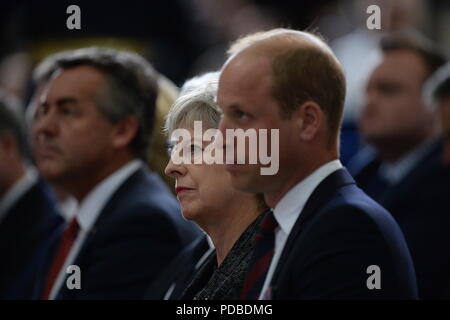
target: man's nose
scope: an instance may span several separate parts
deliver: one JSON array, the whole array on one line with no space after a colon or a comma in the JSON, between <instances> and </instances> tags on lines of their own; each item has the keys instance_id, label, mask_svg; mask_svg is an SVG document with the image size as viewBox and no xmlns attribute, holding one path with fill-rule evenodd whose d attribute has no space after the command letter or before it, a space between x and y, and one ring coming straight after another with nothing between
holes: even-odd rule
<instances>
[{"instance_id":1,"label":"man's nose","mask_svg":"<svg viewBox=\"0 0 450 320\"><path fill-rule=\"evenodd\" d=\"M33 122L33 134L38 135L52 136L56 134L58 130L58 121L57 116L54 111L50 111L43 115L42 114L37 116L37 117Z\"/></svg>"},{"instance_id":2,"label":"man's nose","mask_svg":"<svg viewBox=\"0 0 450 320\"><path fill-rule=\"evenodd\" d=\"M228 117L222 116L218 126L218 130L221 132L223 137L225 138L226 136L226 130L229 129L235 129L236 127L233 123L233 121L230 121Z\"/></svg>"},{"instance_id":3,"label":"man's nose","mask_svg":"<svg viewBox=\"0 0 450 320\"><path fill-rule=\"evenodd\" d=\"M363 110L372 108L376 105L377 97L377 96L373 89L367 91L363 102Z\"/></svg>"}]
</instances>

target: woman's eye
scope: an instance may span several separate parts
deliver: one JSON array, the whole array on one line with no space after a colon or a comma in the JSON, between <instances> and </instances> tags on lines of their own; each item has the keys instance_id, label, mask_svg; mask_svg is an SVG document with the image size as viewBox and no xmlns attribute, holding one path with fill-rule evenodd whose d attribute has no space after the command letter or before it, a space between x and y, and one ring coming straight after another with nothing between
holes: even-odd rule
<instances>
[{"instance_id":1,"label":"woman's eye","mask_svg":"<svg viewBox=\"0 0 450 320\"><path fill-rule=\"evenodd\" d=\"M191 144L190 147L190 152L194 154L199 153L197 152L202 152L203 150L204 149L199 146L194 144Z\"/></svg>"},{"instance_id":2,"label":"woman's eye","mask_svg":"<svg viewBox=\"0 0 450 320\"><path fill-rule=\"evenodd\" d=\"M171 142L166 142L165 144L166 150L168 154L169 157L171 157L173 153L175 148L175 144Z\"/></svg>"}]
</instances>

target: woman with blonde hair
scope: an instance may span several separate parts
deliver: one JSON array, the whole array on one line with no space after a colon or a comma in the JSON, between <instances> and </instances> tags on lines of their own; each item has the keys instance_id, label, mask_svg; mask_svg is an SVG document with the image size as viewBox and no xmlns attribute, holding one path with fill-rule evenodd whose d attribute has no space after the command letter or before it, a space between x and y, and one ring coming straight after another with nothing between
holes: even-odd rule
<instances>
[{"instance_id":1,"label":"woman with blonde hair","mask_svg":"<svg viewBox=\"0 0 450 320\"><path fill-rule=\"evenodd\" d=\"M217 91L218 73L208 73L208 74L192 79L185 84L179 97L175 102L169 112L165 126L165 131L169 138L176 129L184 129L190 132L192 140L175 144L179 141L171 141L172 156L165 170L166 174L174 178L177 197L180 203L184 217L197 223L200 228L208 234L215 248L196 272L191 282L181 295L180 299L238 299L242 288L254 245L254 239L262 217L267 208L261 196L242 192L233 188L224 164L207 164L207 153L203 152L209 141L202 141L202 137L194 135L194 121L201 121L203 131L217 128L222 114L215 101ZM193 161L184 162L174 161L173 156L177 148L183 148L183 155ZM194 161L202 155L203 162Z\"/></svg>"}]
</instances>

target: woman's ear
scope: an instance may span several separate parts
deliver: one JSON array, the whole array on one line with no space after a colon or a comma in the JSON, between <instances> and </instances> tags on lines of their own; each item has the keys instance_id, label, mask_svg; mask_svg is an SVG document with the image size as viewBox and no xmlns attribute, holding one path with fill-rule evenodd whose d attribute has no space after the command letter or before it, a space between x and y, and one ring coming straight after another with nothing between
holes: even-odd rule
<instances>
[{"instance_id":1,"label":"woman's ear","mask_svg":"<svg viewBox=\"0 0 450 320\"><path fill-rule=\"evenodd\" d=\"M319 130L323 120L323 112L319 105L312 101L307 101L300 105L297 110L292 113L292 119L295 125L298 129L301 140L305 141L309 141L313 140L316 136Z\"/></svg>"},{"instance_id":2,"label":"woman's ear","mask_svg":"<svg viewBox=\"0 0 450 320\"><path fill-rule=\"evenodd\" d=\"M113 145L117 148L121 148L125 147L129 145L136 135L138 130L138 123L136 117L129 116L117 122L113 140Z\"/></svg>"}]
</instances>

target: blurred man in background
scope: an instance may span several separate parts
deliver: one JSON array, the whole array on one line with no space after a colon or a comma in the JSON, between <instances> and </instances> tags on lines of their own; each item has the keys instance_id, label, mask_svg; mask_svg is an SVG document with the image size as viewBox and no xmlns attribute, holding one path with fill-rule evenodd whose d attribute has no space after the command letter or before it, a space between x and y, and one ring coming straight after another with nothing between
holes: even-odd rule
<instances>
[{"instance_id":1,"label":"blurred man in background","mask_svg":"<svg viewBox=\"0 0 450 320\"><path fill-rule=\"evenodd\" d=\"M32 133L33 150L39 170L55 187L76 198L79 204L78 211L64 232L49 268L41 298L46 299L135 299L142 298L147 288L181 250L197 236L197 230L181 218L178 205L166 187L158 177L147 170L144 163L152 129L157 90L155 73L151 66L141 57L132 53L103 48L87 48L59 54L49 58L47 62L51 65L48 80L39 91L39 105L33 120ZM66 285L66 268L70 265L77 265L81 271L81 289L70 290Z\"/></svg>"},{"instance_id":2,"label":"blurred man in background","mask_svg":"<svg viewBox=\"0 0 450 320\"><path fill-rule=\"evenodd\" d=\"M151 134L151 138L147 152L147 162L150 169L159 175L166 183L173 190L173 179L164 174L164 170L169 159L166 149L166 138L162 130L167 114L172 104L178 96L178 89L175 84L162 74L155 71L155 76L157 80L158 91L157 95L154 118L155 123ZM30 100L27 110L27 119L29 123L35 112L37 106L39 102L38 98L42 89L47 82L57 66L53 63L53 59L49 58L40 62L34 70L32 78L33 85L35 88L33 96ZM76 202L73 198L69 197L60 190L57 194L60 203L62 211L67 218L72 217Z\"/></svg>"},{"instance_id":3,"label":"blurred man in background","mask_svg":"<svg viewBox=\"0 0 450 320\"><path fill-rule=\"evenodd\" d=\"M0 262L0 299L29 299L32 295L32 283L37 269L32 270L31 265L35 268L36 259L41 259L39 249L49 241L52 233L62 221L57 212L54 198L49 189L40 179L35 169L29 164L27 140L21 115L16 111L20 108L13 108L14 101L0 93Z\"/></svg>"},{"instance_id":4,"label":"blurred man in background","mask_svg":"<svg viewBox=\"0 0 450 320\"><path fill-rule=\"evenodd\" d=\"M445 165L450 166L450 63L448 63L439 69L426 84L426 89L424 93L430 104L434 106L439 114L444 146L443 149L442 160Z\"/></svg>"},{"instance_id":5,"label":"blurred man in background","mask_svg":"<svg viewBox=\"0 0 450 320\"><path fill-rule=\"evenodd\" d=\"M446 253L450 245L450 237L448 231L450 227L449 174L449 170L442 167L440 160L442 145L434 112L422 99L422 88L427 78L446 61L426 39L415 33L393 35L382 40L381 47L383 54L381 63L374 69L367 84L366 101L359 124L362 135L372 148L361 151L349 165L349 169L354 176L359 186L391 212L400 225L408 243L416 269L420 297L425 298L437 298L448 297L449 285L447 271L450 266L450 256Z\"/></svg>"}]
</instances>

